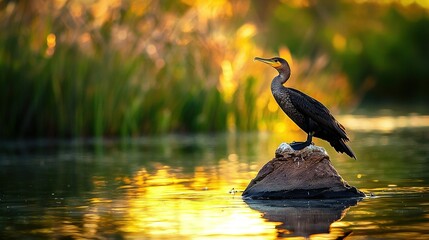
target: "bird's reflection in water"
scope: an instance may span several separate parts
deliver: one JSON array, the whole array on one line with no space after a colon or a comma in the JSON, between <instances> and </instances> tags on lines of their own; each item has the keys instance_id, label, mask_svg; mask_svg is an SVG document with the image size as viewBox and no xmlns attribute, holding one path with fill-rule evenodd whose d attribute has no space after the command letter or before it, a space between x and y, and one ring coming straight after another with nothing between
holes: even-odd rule
<instances>
[{"instance_id":1,"label":"bird's reflection in water","mask_svg":"<svg viewBox=\"0 0 429 240\"><path fill-rule=\"evenodd\" d=\"M249 207L262 213L262 217L271 222L276 222L281 223L275 227L278 229L278 237L295 236L302 236L307 238L315 234L329 233L331 224L342 219L350 207L356 205L361 199L349 199L345 200L341 199L337 200L245 200ZM334 239L343 239L348 236L351 232L345 232L340 236L335 236Z\"/></svg>"}]
</instances>

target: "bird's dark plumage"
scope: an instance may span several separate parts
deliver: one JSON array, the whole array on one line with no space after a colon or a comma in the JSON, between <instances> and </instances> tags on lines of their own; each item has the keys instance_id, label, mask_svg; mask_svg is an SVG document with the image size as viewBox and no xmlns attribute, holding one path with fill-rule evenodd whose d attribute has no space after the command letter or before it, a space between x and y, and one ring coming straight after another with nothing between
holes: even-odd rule
<instances>
[{"instance_id":1,"label":"bird's dark plumage","mask_svg":"<svg viewBox=\"0 0 429 240\"><path fill-rule=\"evenodd\" d=\"M349 139L345 131L345 128L336 120L325 106L313 98L295 89L282 86L290 78L290 67L286 60L276 57L270 59L258 58L258 57L254 59L268 64L275 68L280 73L272 80L271 87L272 94L283 111L303 130L308 134L307 142L292 143L291 146L296 150L301 149L311 144L312 136L323 139L329 142L337 152L345 153L351 157L356 159L356 158L352 150L346 144Z\"/></svg>"}]
</instances>

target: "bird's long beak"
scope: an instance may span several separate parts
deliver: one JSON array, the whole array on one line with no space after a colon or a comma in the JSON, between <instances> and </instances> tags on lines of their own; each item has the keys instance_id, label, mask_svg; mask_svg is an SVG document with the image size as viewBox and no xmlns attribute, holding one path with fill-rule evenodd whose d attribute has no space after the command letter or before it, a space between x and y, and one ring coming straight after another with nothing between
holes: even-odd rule
<instances>
[{"instance_id":1,"label":"bird's long beak","mask_svg":"<svg viewBox=\"0 0 429 240\"><path fill-rule=\"evenodd\" d=\"M268 59L257 57L254 58L255 61L259 61L267 64L275 68L278 67L282 66L281 65L281 63L277 62L272 59Z\"/></svg>"}]
</instances>

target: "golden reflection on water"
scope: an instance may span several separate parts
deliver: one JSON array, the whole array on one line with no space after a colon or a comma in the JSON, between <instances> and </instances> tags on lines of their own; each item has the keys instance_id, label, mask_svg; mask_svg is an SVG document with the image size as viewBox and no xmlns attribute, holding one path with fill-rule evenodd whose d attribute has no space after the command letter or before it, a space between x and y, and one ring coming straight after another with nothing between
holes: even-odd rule
<instances>
[{"instance_id":1,"label":"golden reflection on water","mask_svg":"<svg viewBox=\"0 0 429 240\"><path fill-rule=\"evenodd\" d=\"M149 238L160 239L200 238L225 239L273 239L277 238L300 239L307 237L314 239L333 239L346 235L339 225L330 225L342 219L350 205L339 208L311 206L272 206L261 203L246 202L242 200L240 191L235 194L230 194L231 187L242 191L256 174L263 163L247 163L240 160L240 154L230 153L214 164L194 165L191 170L185 171L182 166L178 167L171 167L166 164L156 163L144 167L142 166L129 175L123 176L116 176L113 183L102 177L92 177L92 183L94 187L93 197L89 199L88 205L79 207L83 211L81 223L63 223L56 229L60 236L91 236L95 238L109 229L127 239L145 239ZM257 146L263 148L275 149L270 141L265 144ZM109 189L113 185L117 190ZM241 146L233 146L234 150ZM232 145L237 144L231 140ZM270 160L264 157L264 161Z\"/></svg>"},{"instance_id":2,"label":"golden reflection on water","mask_svg":"<svg viewBox=\"0 0 429 240\"><path fill-rule=\"evenodd\" d=\"M181 173L176 173L167 167L163 166L150 176L145 169L139 170L131 182L132 188L127 188L125 198L127 203L125 219L126 223L122 226L121 231L136 237L138 236L159 238L200 237L220 237L224 236L249 238L265 236L272 237L276 236L275 223L265 221L258 212L244 207L240 196L229 195L228 190L231 186L231 182L240 183L240 181L226 177L219 177L215 169L205 170L203 166L196 167L194 176L189 179L183 177ZM246 184L248 180L242 180L240 184ZM227 161L220 164L231 166ZM227 169L222 166L218 169Z\"/></svg>"},{"instance_id":3,"label":"golden reflection on water","mask_svg":"<svg viewBox=\"0 0 429 240\"><path fill-rule=\"evenodd\" d=\"M220 160L217 166L196 166L191 173L186 173L181 169L175 169L165 165L158 164L150 171L143 167L133 173L132 176L116 177L117 195L110 198L103 195L110 182L98 177L93 177L94 195L90 200L88 206L81 206L83 213L81 229L70 222L63 222L53 233L58 231L60 237L69 235L74 237L89 236L96 237L112 225L114 226L113 233L120 233L124 238L139 239L145 238L166 239L191 238L261 239L271 239L287 237L291 239L302 239L307 236L313 239L334 239L345 235L341 223L331 224L342 219L349 207L357 203L331 205L318 202L297 203L283 202L278 202L263 201L242 201L241 192L232 195L229 190L234 186L242 191L257 171L247 171L249 164L239 163L237 154L230 154L227 158Z\"/></svg>"},{"instance_id":4,"label":"golden reflection on water","mask_svg":"<svg viewBox=\"0 0 429 240\"><path fill-rule=\"evenodd\" d=\"M397 116L381 116L373 117L354 115L345 115L339 117L339 121L343 123L346 128L357 131L363 131L368 132L373 131L377 131L389 133L400 128L428 127L429 127L429 115L419 115Z\"/></svg>"}]
</instances>

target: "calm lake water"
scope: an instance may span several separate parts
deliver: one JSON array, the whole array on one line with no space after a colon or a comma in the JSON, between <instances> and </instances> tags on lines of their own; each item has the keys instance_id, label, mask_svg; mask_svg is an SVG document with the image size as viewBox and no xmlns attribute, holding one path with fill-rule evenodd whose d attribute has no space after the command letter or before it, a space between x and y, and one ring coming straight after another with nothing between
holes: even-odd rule
<instances>
[{"instance_id":1,"label":"calm lake water","mask_svg":"<svg viewBox=\"0 0 429 240\"><path fill-rule=\"evenodd\" d=\"M86 140L67 141L49 140L26 142L0 142L0 238L5 239L265 239L287 238L300 239L306 237L318 239L429 239L429 116L405 115L392 117L342 116L341 121L348 127L352 146L358 158L357 162L335 151L323 141L315 143L326 148L335 167L346 181L371 196L358 201L321 200L257 201L243 201L240 193L263 165L273 158L275 149L283 141L304 140L306 136L302 132L283 134L251 133L247 134L184 135L174 135L123 140L90 141Z\"/></svg>"}]
</instances>

